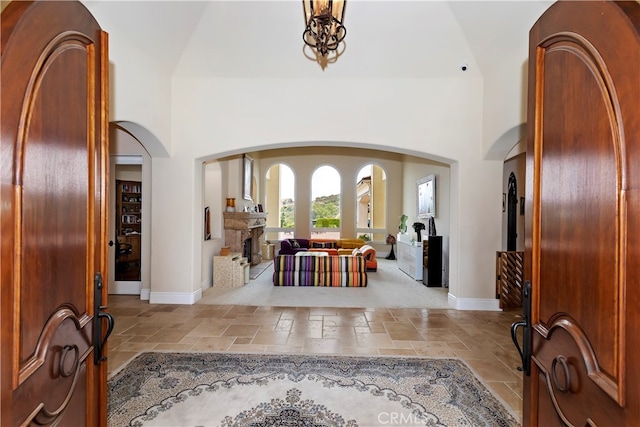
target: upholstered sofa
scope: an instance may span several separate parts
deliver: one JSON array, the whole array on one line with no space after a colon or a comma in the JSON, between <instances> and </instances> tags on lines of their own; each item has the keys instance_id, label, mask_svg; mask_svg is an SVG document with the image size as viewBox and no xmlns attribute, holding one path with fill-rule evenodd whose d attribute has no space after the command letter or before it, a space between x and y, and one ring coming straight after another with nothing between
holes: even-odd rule
<instances>
[{"instance_id":1,"label":"upholstered sofa","mask_svg":"<svg viewBox=\"0 0 640 427\"><path fill-rule=\"evenodd\" d=\"M312 286L335 287L367 287L367 280L366 263L363 256L343 256L333 255L323 256L301 255L277 255L274 260L273 286Z\"/></svg>"},{"instance_id":2,"label":"upholstered sofa","mask_svg":"<svg viewBox=\"0 0 640 427\"><path fill-rule=\"evenodd\" d=\"M297 238L285 239L280 242L280 250L277 254L281 255L294 254L298 252L317 251L321 251L326 252L330 255L352 255L353 249L363 247L366 243L364 240L351 238L329 239L323 239L317 238L313 239Z\"/></svg>"},{"instance_id":3,"label":"upholstered sofa","mask_svg":"<svg viewBox=\"0 0 640 427\"><path fill-rule=\"evenodd\" d=\"M376 258L376 249L369 245L364 245L358 248L352 250L352 255L359 255L358 251L365 260L367 271L371 271L376 272L378 264Z\"/></svg>"},{"instance_id":4,"label":"upholstered sofa","mask_svg":"<svg viewBox=\"0 0 640 427\"><path fill-rule=\"evenodd\" d=\"M350 255L353 249L360 248L366 244L364 240L357 238L341 238L337 240L336 246L338 249L338 255Z\"/></svg>"},{"instance_id":5,"label":"upholstered sofa","mask_svg":"<svg viewBox=\"0 0 640 427\"><path fill-rule=\"evenodd\" d=\"M292 239L285 239L280 242L280 248L279 255L294 255L299 252L307 252L312 250L317 251L323 251L328 253L331 255L338 255L336 244L336 240L317 240L301 238L296 238Z\"/></svg>"}]
</instances>

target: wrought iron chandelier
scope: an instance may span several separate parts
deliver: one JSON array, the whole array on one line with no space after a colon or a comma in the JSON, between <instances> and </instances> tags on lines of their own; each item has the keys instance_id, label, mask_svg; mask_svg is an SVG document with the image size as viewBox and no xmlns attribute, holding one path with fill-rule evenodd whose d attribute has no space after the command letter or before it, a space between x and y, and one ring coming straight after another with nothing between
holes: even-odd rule
<instances>
[{"instance_id":1,"label":"wrought iron chandelier","mask_svg":"<svg viewBox=\"0 0 640 427\"><path fill-rule=\"evenodd\" d=\"M343 24L344 13L346 4L346 0L303 0L306 27L303 36L304 43L312 49L316 58L306 57L317 60L325 68L327 63L334 62L344 51L344 43L341 51L339 48L346 35L346 29Z\"/></svg>"}]
</instances>

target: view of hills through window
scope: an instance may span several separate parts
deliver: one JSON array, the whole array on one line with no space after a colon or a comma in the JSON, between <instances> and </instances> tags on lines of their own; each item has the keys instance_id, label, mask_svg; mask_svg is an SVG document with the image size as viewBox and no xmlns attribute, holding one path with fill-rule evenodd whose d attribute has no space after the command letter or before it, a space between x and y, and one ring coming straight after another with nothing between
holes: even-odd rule
<instances>
[{"instance_id":1,"label":"view of hills through window","mask_svg":"<svg viewBox=\"0 0 640 427\"><path fill-rule=\"evenodd\" d=\"M321 166L315 170L312 176L311 213L312 228L340 228L340 206L341 178L339 173L334 167L328 166Z\"/></svg>"},{"instance_id":2,"label":"view of hills through window","mask_svg":"<svg viewBox=\"0 0 640 427\"><path fill-rule=\"evenodd\" d=\"M328 229L340 229L341 213L341 177L337 170L331 166L324 165L317 168L312 175L311 208L310 217L312 229L323 229L325 233L320 230L314 231L313 234L322 233L322 234L331 233ZM279 228L295 228L295 202L294 189L295 181L293 173L288 167L281 165L279 180L280 210ZM359 172L354 186L364 180L371 180L373 164L364 166ZM364 219L364 227L369 229L368 218L368 202L363 211ZM363 227L358 219L358 229Z\"/></svg>"}]
</instances>

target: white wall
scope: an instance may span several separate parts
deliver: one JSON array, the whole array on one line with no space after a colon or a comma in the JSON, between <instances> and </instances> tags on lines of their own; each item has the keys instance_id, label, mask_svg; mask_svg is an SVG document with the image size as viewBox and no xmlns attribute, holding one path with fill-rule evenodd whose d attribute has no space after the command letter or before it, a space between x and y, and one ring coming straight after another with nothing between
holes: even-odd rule
<instances>
[{"instance_id":1,"label":"white wall","mask_svg":"<svg viewBox=\"0 0 640 427\"><path fill-rule=\"evenodd\" d=\"M115 14L111 2L86 1L83 3L97 20L103 30L108 32L109 58L110 121L128 120L133 121L151 131L165 146L167 151L171 150L170 118L171 110L171 79L172 69L165 64L159 63L140 46L128 39L126 30L119 30L128 24L126 8ZM136 2L129 2L131 7L136 7ZM154 19L148 15L149 20Z\"/></svg>"},{"instance_id":2,"label":"white wall","mask_svg":"<svg viewBox=\"0 0 640 427\"><path fill-rule=\"evenodd\" d=\"M197 157L237 153L257 148L268 148L273 144L294 143L302 145L320 145L338 142L346 145L363 144L371 149L381 146L394 148L411 153L428 153L432 156L452 159L480 154L482 98L482 79L476 79L368 79L294 79L222 79L200 80L174 79L174 147L193 153ZM313 88L313 99L308 99L309 88ZM313 112L305 107L312 102Z\"/></svg>"},{"instance_id":3,"label":"white wall","mask_svg":"<svg viewBox=\"0 0 640 427\"><path fill-rule=\"evenodd\" d=\"M115 179L118 180L137 181L142 182L142 169L141 165L122 165L118 166L115 172Z\"/></svg>"},{"instance_id":4,"label":"white wall","mask_svg":"<svg viewBox=\"0 0 640 427\"><path fill-rule=\"evenodd\" d=\"M210 211L211 239L202 242L201 258L201 271L200 276L202 290L212 287L212 281L213 269L212 262L213 256L218 254L221 246L224 244L222 209L224 205L221 201L223 197L222 186L226 179L223 180L221 164L217 162L213 162L208 164L203 165L203 206L202 211L204 215L204 207L209 207ZM204 236L204 217L203 215L203 231L202 235Z\"/></svg>"}]
</instances>

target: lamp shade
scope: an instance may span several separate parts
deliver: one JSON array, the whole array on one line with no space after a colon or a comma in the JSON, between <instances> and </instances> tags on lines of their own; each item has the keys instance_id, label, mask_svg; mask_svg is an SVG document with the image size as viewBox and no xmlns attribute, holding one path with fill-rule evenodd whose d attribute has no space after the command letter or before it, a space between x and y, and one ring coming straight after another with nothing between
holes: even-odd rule
<instances>
[{"instance_id":1,"label":"lamp shade","mask_svg":"<svg viewBox=\"0 0 640 427\"><path fill-rule=\"evenodd\" d=\"M341 23L343 23L345 6L345 0L303 0L303 4L305 17L305 23L308 24L311 18L331 17Z\"/></svg>"},{"instance_id":2,"label":"lamp shade","mask_svg":"<svg viewBox=\"0 0 640 427\"><path fill-rule=\"evenodd\" d=\"M327 56L330 51L335 51L346 34L346 29L343 24L346 0L303 0L303 4L305 21L305 30L303 34L303 39L306 45L310 46L323 56Z\"/></svg>"}]
</instances>

